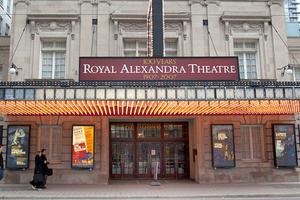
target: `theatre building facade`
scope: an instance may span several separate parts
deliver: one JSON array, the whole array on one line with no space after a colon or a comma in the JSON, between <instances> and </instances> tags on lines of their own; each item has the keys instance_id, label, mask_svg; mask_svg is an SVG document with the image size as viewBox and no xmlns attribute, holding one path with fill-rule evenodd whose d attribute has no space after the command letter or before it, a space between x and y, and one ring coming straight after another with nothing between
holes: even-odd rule
<instances>
[{"instance_id":1,"label":"theatre building facade","mask_svg":"<svg viewBox=\"0 0 300 200\"><path fill-rule=\"evenodd\" d=\"M293 76L288 73L291 67L286 42L283 1L277 0L264 1L260 0L225 1L217 0L164 0L164 48L165 58L147 58L147 28L151 22L147 21L148 1L86 0L53 1L37 0L14 0L14 16L12 25L10 58L16 68L10 69L9 82L0 82L0 112L5 122L2 133L6 151L6 166L5 183L28 183L33 176L35 152L44 147L54 175L48 178L48 183L105 184L114 179L151 179L157 166L159 179L189 179L204 183L299 181L298 157L299 139L300 83L293 81Z\"/></svg>"}]
</instances>

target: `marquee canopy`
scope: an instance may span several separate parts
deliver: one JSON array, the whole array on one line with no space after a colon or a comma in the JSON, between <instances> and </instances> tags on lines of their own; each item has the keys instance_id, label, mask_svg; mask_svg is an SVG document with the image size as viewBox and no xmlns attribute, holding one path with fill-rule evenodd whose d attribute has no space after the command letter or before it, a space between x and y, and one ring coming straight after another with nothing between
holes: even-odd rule
<instances>
[{"instance_id":1,"label":"marquee canopy","mask_svg":"<svg viewBox=\"0 0 300 200\"><path fill-rule=\"evenodd\" d=\"M105 116L176 116L187 115L191 116L196 115L241 115L264 114L292 114L300 112L300 82L269 82L265 83L259 82L193 82L191 86L189 81L185 86L183 82L167 82L168 85L159 86L159 85L148 86L141 85L153 82L135 82L135 85L123 85L128 82L120 82L121 85L103 85L103 82L70 82L66 81L52 82L0 82L0 115L82 115Z\"/></svg>"},{"instance_id":2,"label":"marquee canopy","mask_svg":"<svg viewBox=\"0 0 300 200\"><path fill-rule=\"evenodd\" d=\"M71 115L115 116L182 116L205 115L240 115L263 114L292 114L300 112L300 100L242 100L238 101L234 100L216 101L123 101L87 100L69 100L59 101L53 100L51 101L0 101L0 113L4 115Z\"/></svg>"}]
</instances>

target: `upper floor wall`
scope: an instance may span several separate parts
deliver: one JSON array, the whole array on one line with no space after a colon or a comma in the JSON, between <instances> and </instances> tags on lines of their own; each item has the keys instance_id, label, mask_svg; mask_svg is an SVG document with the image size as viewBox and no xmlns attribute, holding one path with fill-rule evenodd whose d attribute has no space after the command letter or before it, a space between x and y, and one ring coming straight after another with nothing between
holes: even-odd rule
<instances>
[{"instance_id":1,"label":"upper floor wall","mask_svg":"<svg viewBox=\"0 0 300 200\"><path fill-rule=\"evenodd\" d=\"M0 0L0 36L6 36L10 34L11 20L12 12L12 8L13 4L12 0Z\"/></svg>"},{"instance_id":2,"label":"upper floor wall","mask_svg":"<svg viewBox=\"0 0 300 200\"><path fill-rule=\"evenodd\" d=\"M14 13L11 46L11 53L16 50L12 61L20 68L17 75L10 75L9 80L18 80L42 78L61 78L78 80L78 65L80 56L147 56L147 50L146 42L147 32L146 15L149 1L143 0L139 1L135 0L126 1L116 0L70 0L66 1L16 0L14 4ZM165 56L238 56L240 67L240 75L242 79L267 79L292 80L292 76L286 75L281 77L281 70L276 69L289 64L288 50L285 45L286 39L284 11L284 3L280 0L244 0L240 1L234 0L188 0L165 0L164 4L165 18Z\"/></svg>"}]
</instances>

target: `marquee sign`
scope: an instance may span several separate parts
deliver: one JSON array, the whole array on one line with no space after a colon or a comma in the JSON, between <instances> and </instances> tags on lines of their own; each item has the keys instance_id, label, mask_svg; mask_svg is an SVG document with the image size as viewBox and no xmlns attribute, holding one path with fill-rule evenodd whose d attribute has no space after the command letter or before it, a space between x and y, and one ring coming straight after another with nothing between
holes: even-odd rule
<instances>
[{"instance_id":1,"label":"marquee sign","mask_svg":"<svg viewBox=\"0 0 300 200\"><path fill-rule=\"evenodd\" d=\"M239 80L238 61L237 57L195 57L173 58L163 58L141 57L130 58L122 57L81 57L79 67L79 77L80 81L164 81L181 80L204 81L235 81Z\"/></svg>"}]
</instances>

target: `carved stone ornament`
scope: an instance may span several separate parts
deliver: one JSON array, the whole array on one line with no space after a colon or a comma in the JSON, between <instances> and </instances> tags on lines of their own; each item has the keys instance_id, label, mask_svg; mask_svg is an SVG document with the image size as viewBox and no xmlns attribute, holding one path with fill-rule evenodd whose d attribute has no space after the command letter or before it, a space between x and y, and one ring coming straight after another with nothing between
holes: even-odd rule
<instances>
[{"instance_id":1,"label":"carved stone ornament","mask_svg":"<svg viewBox=\"0 0 300 200\"><path fill-rule=\"evenodd\" d=\"M146 23L136 22L119 22L119 32L147 32L147 28ZM176 22L168 22L170 23L165 23L165 31L174 32L182 32L183 28L182 25L183 27L182 23ZM118 23L115 20L114 26L117 26ZM115 29L114 33L116 34L117 32Z\"/></svg>"},{"instance_id":2,"label":"carved stone ornament","mask_svg":"<svg viewBox=\"0 0 300 200\"><path fill-rule=\"evenodd\" d=\"M137 32L135 31L143 32L147 30L147 28L146 23L142 23L128 22L120 22L119 24L119 28L122 33L122 31L127 32Z\"/></svg>"},{"instance_id":3,"label":"carved stone ornament","mask_svg":"<svg viewBox=\"0 0 300 200\"><path fill-rule=\"evenodd\" d=\"M196 4L198 3L203 6L208 6L208 4L216 4L214 5L220 6L220 0L189 0L189 4L191 5L192 4Z\"/></svg>"},{"instance_id":4,"label":"carved stone ornament","mask_svg":"<svg viewBox=\"0 0 300 200\"><path fill-rule=\"evenodd\" d=\"M37 33L42 32L57 32L69 34L73 31L72 30L73 26L75 26L75 22L71 24L70 22L66 22L50 21L44 21L42 22L38 22L36 23L37 29Z\"/></svg>"},{"instance_id":5,"label":"carved stone ornament","mask_svg":"<svg viewBox=\"0 0 300 200\"><path fill-rule=\"evenodd\" d=\"M35 38L35 34L37 31L36 30L36 26L35 21L31 20L33 21L30 21L30 25L31 39L34 40Z\"/></svg>"},{"instance_id":6,"label":"carved stone ornament","mask_svg":"<svg viewBox=\"0 0 300 200\"><path fill-rule=\"evenodd\" d=\"M231 24L230 22L229 30L226 30L226 24L227 26L229 25L225 23L225 32L227 32L231 35L235 33L254 33L263 34L264 32L264 25L261 23L235 23Z\"/></svg>"}]
</instances>

